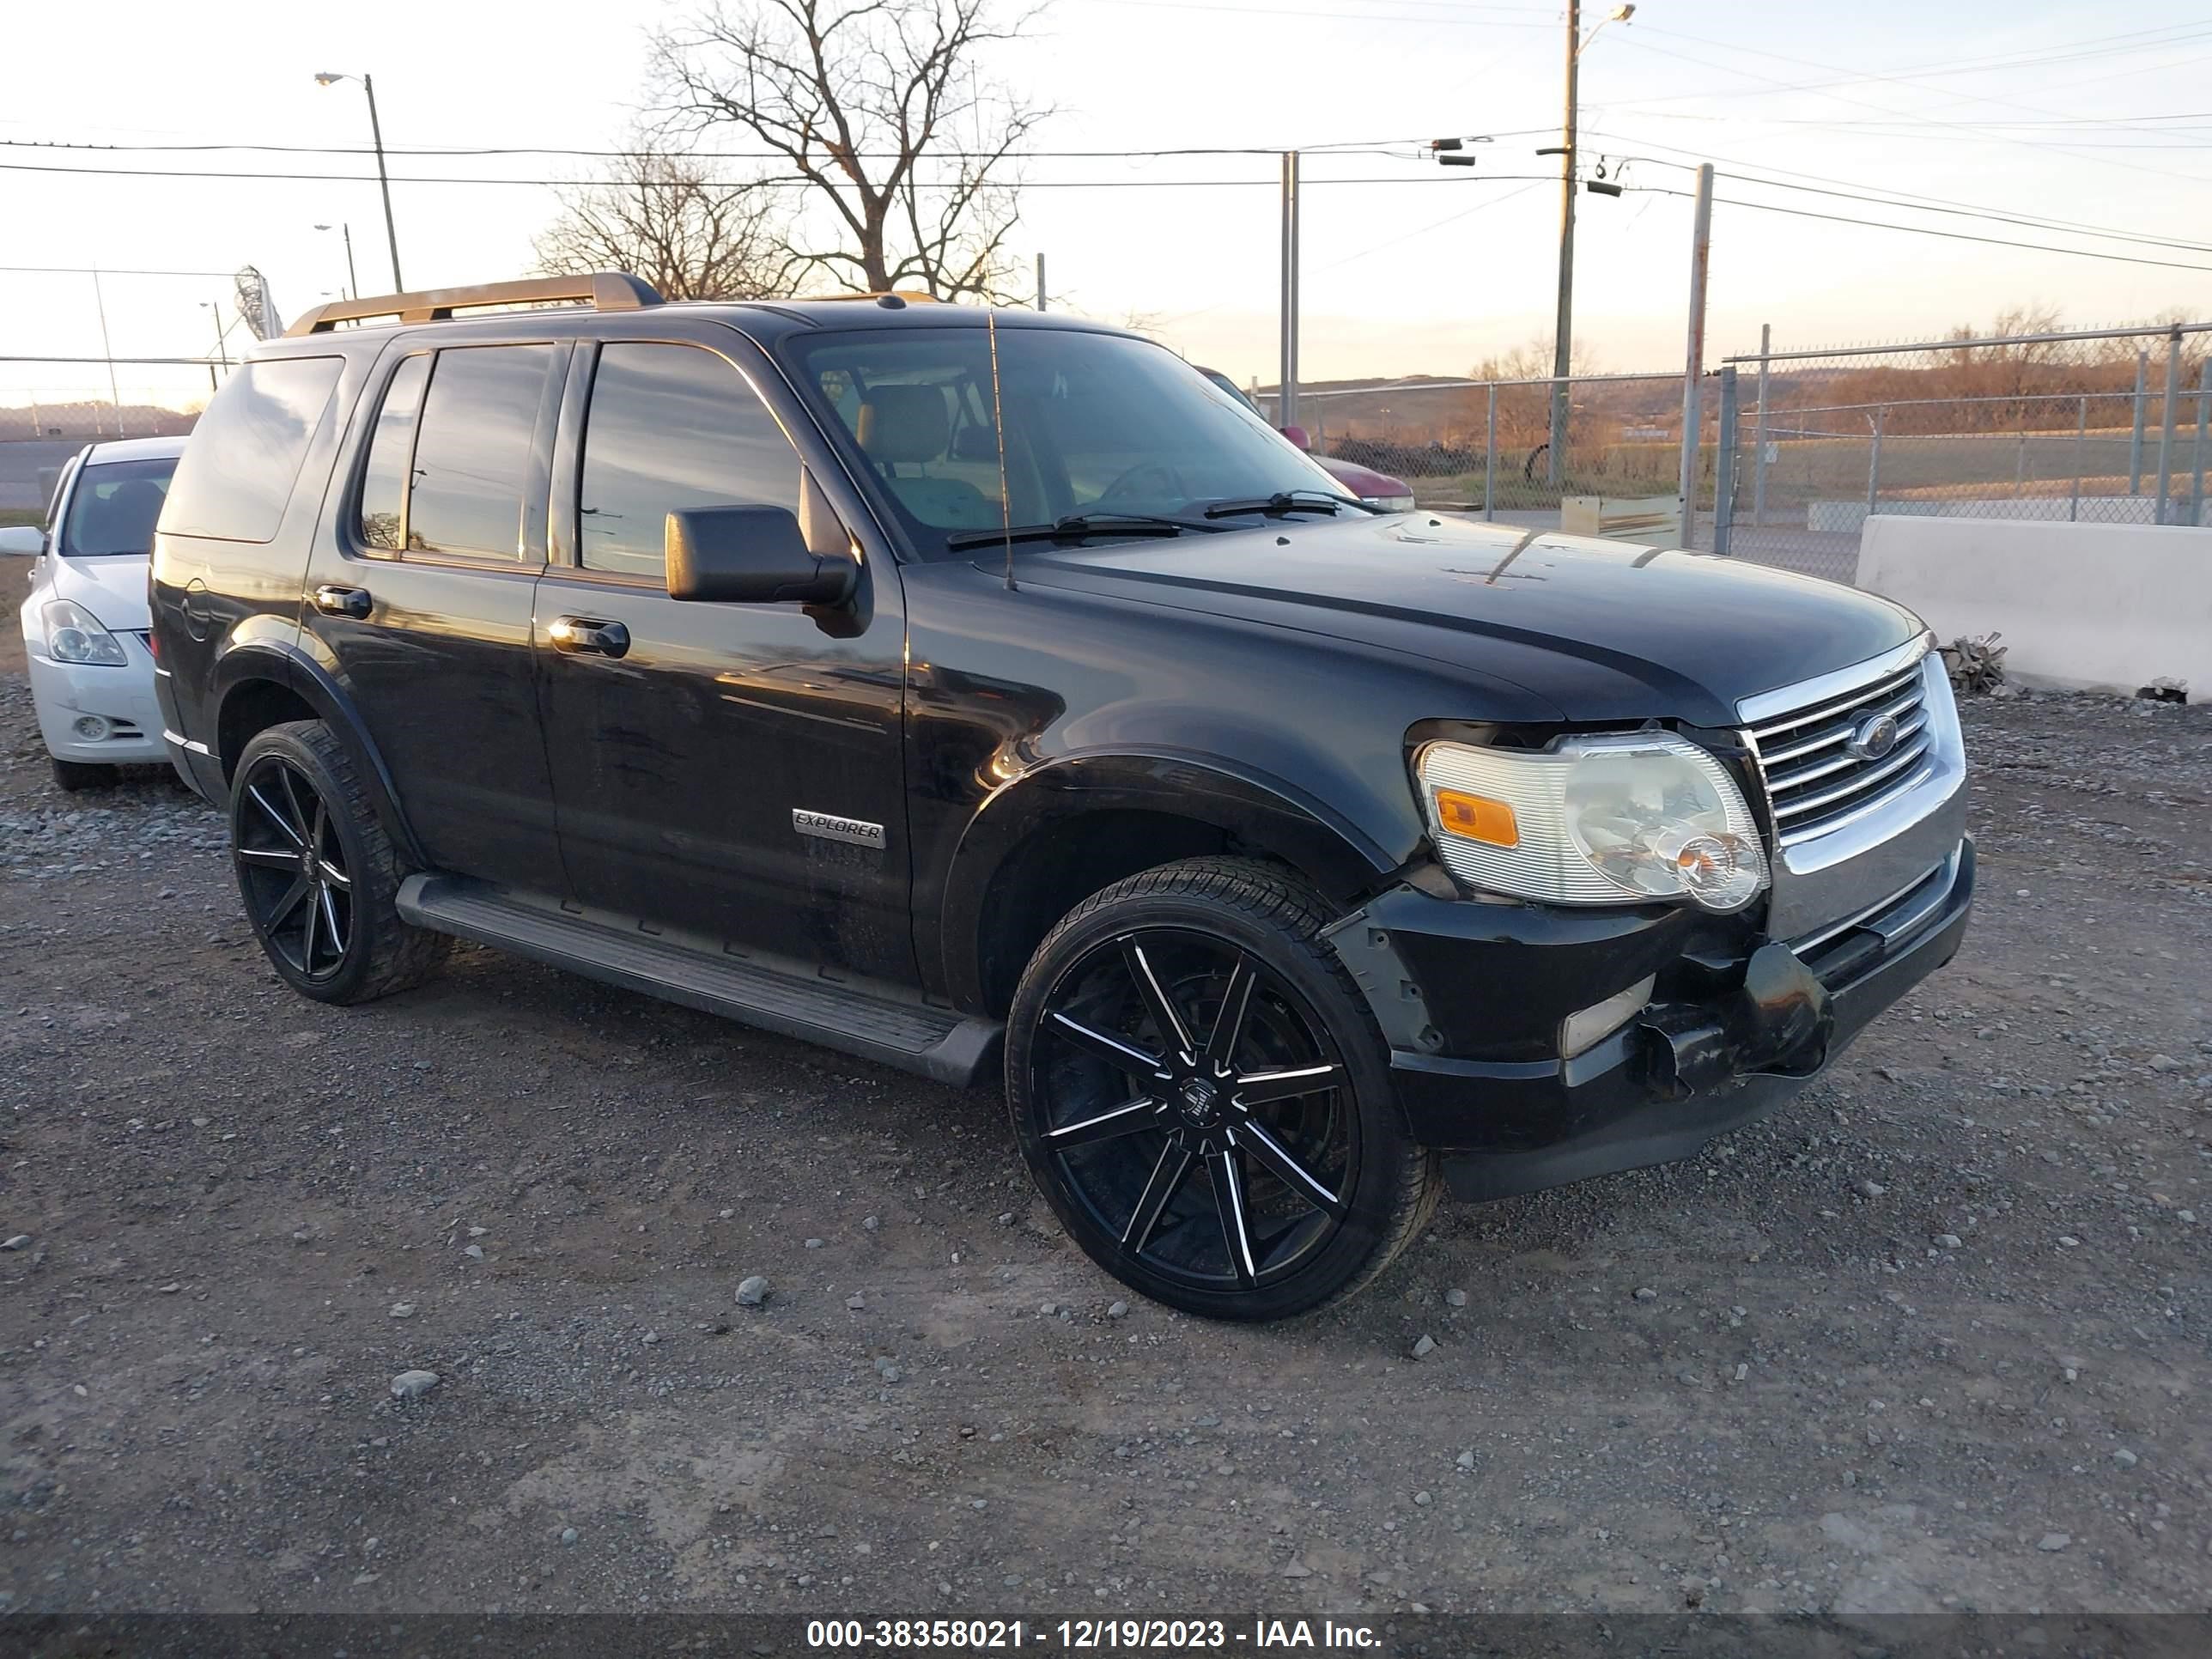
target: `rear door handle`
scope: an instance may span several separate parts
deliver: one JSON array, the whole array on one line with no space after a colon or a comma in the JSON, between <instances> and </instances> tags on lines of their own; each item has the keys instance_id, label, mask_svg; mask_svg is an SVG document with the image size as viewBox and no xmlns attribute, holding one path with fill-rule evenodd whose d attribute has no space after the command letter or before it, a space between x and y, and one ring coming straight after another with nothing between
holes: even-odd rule
<instances>
[{"instance_id":1,"label":"rear door handle","mask_svg":"<svg viewBox=\"0 0 2212 1659\"><path fill-rule=\"evenodd\" d=\"M555 649L569 653L589 653L619 659L629 649L630 635L621 622L563 615L554 619L548 631Z\"/></svg>"},{"instance_id":2,"label":"rear door handle","mask_svg":"<svg viewBox=\"0 0 2212 1659\"><path fill-rule=\"evenodd\" d=\"M325 614L345 617L356 620L366 620L372 613L374 600L369 590L359 587L326 584L315 587L312 598L315 609Z\"/></svg>"}]
</instances>

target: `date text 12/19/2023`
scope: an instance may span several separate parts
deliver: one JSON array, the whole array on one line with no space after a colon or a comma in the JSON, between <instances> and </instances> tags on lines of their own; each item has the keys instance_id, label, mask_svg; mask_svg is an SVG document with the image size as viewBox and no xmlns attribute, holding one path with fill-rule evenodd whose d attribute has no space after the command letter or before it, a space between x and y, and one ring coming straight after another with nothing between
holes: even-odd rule
<instances>
[{"instance_id":1,"label":"date text 12/19/2023","mask_svg":"<svg viewBox=\"0 0 2212 1659\"><path fill-rule=\"evenodd\" d=\"M1243 1626L1222 1620L1079 1619L1040 1625L1016 1620L810 1620L805 1629L808 1646L820 1650L901 1649L945 1651L1017 1650L1034 1646L1069 1652L1109 1650L1169 1652L1240 1648L1277 1650L1370 1650L1380 1646L1380 1638L1370 1626L1321 1620L1255 1620Z\"/></svg>"}]
</instances>

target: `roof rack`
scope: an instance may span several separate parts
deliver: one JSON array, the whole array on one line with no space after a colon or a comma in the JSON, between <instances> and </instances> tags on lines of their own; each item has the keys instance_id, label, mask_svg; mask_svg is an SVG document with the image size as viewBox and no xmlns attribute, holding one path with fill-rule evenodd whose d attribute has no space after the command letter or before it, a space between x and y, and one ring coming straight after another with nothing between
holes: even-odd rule
<instances>
[{"instance_id":1,"label":"roof rack","mask_svg":"<svg viewBox=\"0 0 2212 1659\"><path fill-rule=\"evenodd\" d=\"M286 331L287 337L330 331L339 323L396 316L402 324L416 324L450 319L457 310L488 307L586 301L597 311L631 310L663 303L656 289L628 272L593 272L331 301L304 312Z\"/></svg>"}]
</instances>

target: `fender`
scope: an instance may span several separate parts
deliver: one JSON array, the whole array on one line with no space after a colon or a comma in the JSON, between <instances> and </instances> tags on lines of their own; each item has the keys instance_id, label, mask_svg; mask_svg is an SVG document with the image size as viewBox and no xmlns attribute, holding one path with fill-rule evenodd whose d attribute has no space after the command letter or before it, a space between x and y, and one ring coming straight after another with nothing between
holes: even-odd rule
<instances>
[{"instance_id":1,"label":"fender","mask_svg":"<svg viewBox=\"0 0 2212 1659\"><path fill-rule=\"evenodd\" d=\"M1032 768L989 795L969 822L944 878L938 914L946 988L957 1006L981 1006L985 995L981 932L993 886L1010 856L1042 830L1090 814L1116 810L1151 811L1211 825L1252 848L1279 857L1304 873L1333 896L1347 902L1372 890L1403 865L1412 848L1395 852L1340 811L1284 781L1213 756L1164 749L1073 754Z\"/></svg>"},{"instance_id":2,"label":"fender","mask_svg":"<svg viewBox=\"0 0 2212 1659\"><path fill-rule=\"evenodd\" d=\"M223 654L215 665L210 700L216 710L216 733L222 732L224 712L241 689L258 680L277 683L310 705L340 739L371 795L373 805L404 862L419 868L428 866L419 844L399 805L394 784L350 697L325 667L289 639L244 641ZM222 757L227 780L230 757Z\"/></svg>"}]
</instances>

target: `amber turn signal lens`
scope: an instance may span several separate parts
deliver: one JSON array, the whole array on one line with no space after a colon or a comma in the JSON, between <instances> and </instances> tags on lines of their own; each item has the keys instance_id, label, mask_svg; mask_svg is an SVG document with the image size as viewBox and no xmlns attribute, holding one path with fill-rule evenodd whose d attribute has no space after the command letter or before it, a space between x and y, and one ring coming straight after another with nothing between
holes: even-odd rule
<instances>
[{"instance_id":1,"label":"amber turn signal lens","mask_svg":"<svg viewBox=\"0 0 2212 1659\"><path fill-rule=\"evenodd\" d=\"M1518 845L1517 823L1511 806L1505 802L1448 788L1435 793L1438 822L1446 831L1464 838L1494 846L1508 848Z\"/></svg>"}]
</instances>

